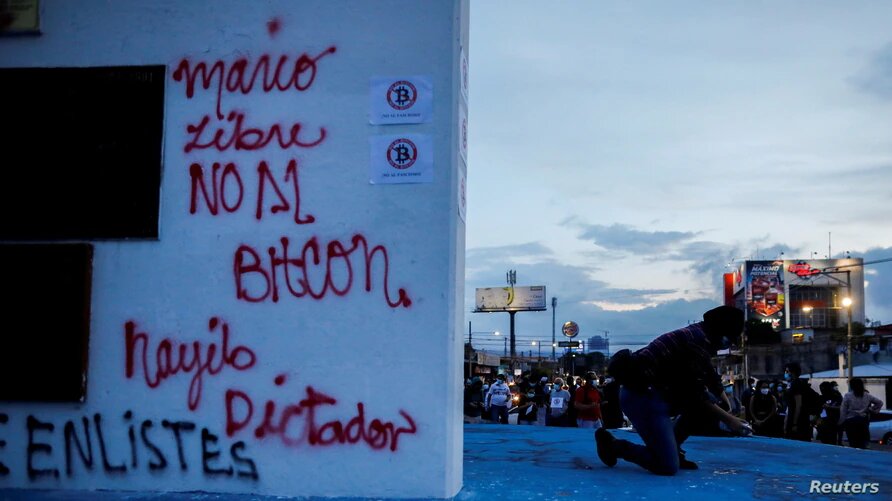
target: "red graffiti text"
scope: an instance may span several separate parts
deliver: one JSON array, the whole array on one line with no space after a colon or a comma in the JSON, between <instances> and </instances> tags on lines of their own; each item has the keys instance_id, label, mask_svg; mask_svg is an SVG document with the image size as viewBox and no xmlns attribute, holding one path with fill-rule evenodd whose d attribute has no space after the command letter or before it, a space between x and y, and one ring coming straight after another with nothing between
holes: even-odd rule
<instances>
[{"instance_id":1,"label":"red graffiti text","mask_svg":"<svg viewBox=\"0 0 892 501\"><path fill-rule=\"evenodd\" d=\"M210 192L204 167L198 163L193 163L190 167L191 186L190 207L190 214L195 214L198 210L200 197L204 201L204 205L212 215L218 215L221 205L225 212L232 213L238 211L244 198L245 185L236 163L228 163L224 166L215 162L210 169ZM267 210L272 214L291 211L293 206L293 219L296 224L307 224L315 222L315 217L309 214L302 216L300 210L300 185L298 175L298 162L292 158L287 165L283 179L283 183L289 190L281 186L266 161L261 161L258 165L257 169L255 218L259 221ZM268 210L264 202L265 199L271 203Z\"/></svg>"},{"instance_id":2,"label":"red graffiti text","mask_svg":"<svg viewBox=\"0 0 892 501\"><path fill-rule=\"evenodd\" d=\"M138 362L142 367L142 377L148 388L156 388L166 379L181 373L192 374L188 395L188 408L193 411L197 409L201 399L204 373L216 376L227 366L238 371L243 371L255 366L256 356L251 349L240 345L230 348L229 343L229 325L215 317L209 319L209 333L214 334L219 325L223 334L218 357L218 346L215 341L204 346L202 342L197 340L189 344L166 338L162 339L154 348L154 365L150 361L151 339L148 333L138 333L135 322L129 320L125 325L126 378L133 378L136 372Z\"/></svg>"},{"instance_id":3,"label":"red graffiti text","mask_svg":"<svg viewBox=\"0 0 892 501\"><path fill-rule=\"evenodd\" d=\"M229 113L225 122L216 122L212 124L210 115L206 115L196 124L187 124L187 131L190 138L183 149L186 154L193 150L214 149L221 152L231 149L237 151L253 151L263 149L272 142L283 150L293 147L298 148L312 148L322 143L326 136L325 127L320 127L316 137L308 140L300 138L303 125L298 122L292 123L286 133L282 130L287 128L277 123L267 127L246 127L244 123L245 117L244 113L234 111Z\"/></svg>"},{"instance_id":4,"label":"red graffiti text","mask_svg":"<svg viewBox=\"0 0 892 501\"><path fill-rule=\"evenodd\" d=\"M388 449L395 452L398 448L401 435L413 435L417 433L417 427L413 418L404 410L398 411L404 422L402 426L376 418L367 422L363 403L356 403L356 414L345 422L336 419L321 423L316 412L325 406L337 405L337 399L306 386L304 399L281 405L270 399L264 404L262 418L252 431L256 438L276 437L288 446L297 446L304 443L313 446L328 446L336 444L356 444L362 441L374 450ZM240 390L230 389L226 391L226 434L230 437L251 425L254 414L254 402L248 394ZM281 375L275 378L276 387L284 384L285 377Z\"/></svg>"},{"instance_id":5,"label":"red graffiti text","mask_svg":"<svg viewBox=\"0 0 892 501\"><path fill-rule=\"evenodd\" d=\"M289 256L289 239L285 237L280 238L280 245L267 248L268 260L262 258L262 252L248 245L241 245L236 251L234 257L234 274L237 299L249 302L278 301L280 288L284 289L295 298L301 298L308 295L315 299L321 299L330 293L339 296L346 296L353 286L354 278L353 257L358 251L365 273L364 288L369 293L372 289L372 274L374 261L380 263L381 277L380 285L387 303L392 308L409 307L412 302L405 289L398 289L397 298L393 300L389 287L389 261L387 249L380 244L371 248L363 235L355 234L348 245L336 239L321 246L316 236L303 243L298 257Z\"/></svg>"},{"instance_id":6,"label":"red graffiti text","mask_svg":"<svg viewBox=\"0 0 892 501\"><path fill-rule=\"evenodd\" d=\"M276 62L267 54L254 61L248 58L240 58L231 63L221 60L210 62L200 61L194 64L186 58L182 59L173 73L173 79L177 82L185 81L186 98L193 99L197 83L205 90L212 89L216 95L216 117L222 120L225 116L222 109L222 96L224 92L247 94L252 92L259 77L262 91L268 93L275 90L282 92L292 90L305 91L311 87L316 77L318 68L317 63L324 57L336 52L336 48L332 45L313 57L305 53L298 56L280 55Z\"/></svg>"}]
</instances>

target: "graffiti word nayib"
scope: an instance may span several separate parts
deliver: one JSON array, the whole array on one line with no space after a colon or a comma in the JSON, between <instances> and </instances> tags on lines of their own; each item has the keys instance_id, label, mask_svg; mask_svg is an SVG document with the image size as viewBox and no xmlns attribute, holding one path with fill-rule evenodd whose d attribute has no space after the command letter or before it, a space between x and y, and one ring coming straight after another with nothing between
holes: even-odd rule
<instances>
[{"instance_id":1,"label":"graffiti word nayib","mask_svg":"<svg viewBox=\"0 0 892 501\"><path fill-rule=\"evenodd\" d=\"M216 115L221 121L224 117L221 101L223 93L239 93L246 95L252 92L258 82L263 93L275 91L284 92L293 90L300 92L305 91L311 87L316 77L318 60L336 52L336 46L331 46L314 56L304 53L299 56L279 55L276 62L270 55L264 54L255 61L245 57L229 62L218 60L211 62L200 61L194 64L185 58L180 61L172 75L175 82L185 81L186 98L190 99L194 96L197 84L206 90L211 89L216 95Z\"/></svg>"},{"instance_id":2,"label":"graffiti word nayib","mask_svg":"<svg viewBox=\"0 0 892 501\"><path fill-rule=\"evenodd\" d=\"M401 306L408 308L412 302L405 289L398 289L396 300L392 298L389 286L390 269L387 249L379 244L370 249L367 239L362 235L356 233L347 244L339 240L333 240L321 245L315 236L304 242L296 258L289 255L289 238L280 237L280 247L272 246L267 249L268 260L262 258L264 252L245 244L239 246L234 255L234 270L237 299L254 303L270 300L276 303L279 299L279 292L282 287L295 298L301 298L308 295L315 299L320 299L330 292L337 296L344 296L350 292L354 281L354 254L359 254L359 263L364 267L364 287L367 292L372 291L372 279L373 263L378 255L382 277L380 283L387 303L392 309ZM311 275L316 277L314 285Z\"/></svg>"},{"instance_id":3,"label":"graffiti word nayib","mask_svg":"<svg viewBox=\"0 0 892 501\"><path fill-rule=\"evenodd\" d=\"M192 438L197 424L187 421L170 421L165 419L160 422L160 429L156 426L157 422L147 419L140 422L133 419L133 413L128 410L123 415L123 423L115 425L103 421L101 414L95 413L90 420L87 416L66 421L58 434L56 424L28 415L26 425L27 440L26 461L29 480L34 481L45 477L57 478L61 475L55 451L64 448L64 463L65 475L70 478L80 470L93 471L96 463L101 462L102 469L106 474L123 475L141 469L143 464L152 472L160 472L167 469L174 453L170 452L175 447L180 471L188 471L189 465L185 448L195 445ZM200 443L203 474L210 476L220 476L257 480L259 476L255 462L245 455L246 445L240 440L229 447L229 462L223 464L222 452L218 448L219 437L203 427L200 434ZM116 440L127 440L129 457L113 457L110 450L122 450L113 446ZM122 425L126 430L126 439L123 430L113 432Z\"/></svg>"},{"instance_id":4,"label":"graffiti word nayib","mask_svg":"<svg viewBox=\"0 0 892 501\"><path fill-rule=\"evenodd\" d=\"M317 416L317 410L323 406L333 406L337 404L336 399L307 386L305 398L280 405L268 399L263 408L263 414L259 422L253 419L255 406L251 397L243 391L232 389L227 390L225 395L226 415L226 434L231 437L252 424L255 438L276 437L288 446L296 446L304 443L316 447L363 442L374 450L387 449L394 452L398 449L400 436L404 434L413 435L417 433L417 427L413 418L405 410L398 410L405 424L399 427L392 422L375 418L367 422L363 403L356 403L356 414L346 421L334 420L321 423ZM275 386L283 386L286 376L280 375L275 378Z\"/></svg>"},{"instance_id":5,"label":"graffiti word nayib","mask_svg":"<svg viewBox=\"0 0 892 501\"><path fill-rule=\"evenodd\" d=\"M212 216L219 215L221 207L225 213L234 213L241 208L246 189L242 174L235 163L222 164L214 162L210 170L209 180L205 169L200 163L193 163L190 167L191 186L190 207L190 214L196 214L201 206L205 206ZM300 212L301 202L297 160L293 159L288 162L283 178L283 185L280 185L266 161L260 161L257 168L255 218L259 221L267 210L272 214L291 211L293 205L293 219L296 224L307 224L315 222L315 217L308 214L302 217ZM270 204L264 203L265 198ZM210 180L210 190L207 187Z\"/></svg>"},{"instance_id":6,"label":"graffiti word nayib","mask_svg":"<svg viewBox=\"0 0 892 501\"><path fill-rule=\"evenodd\" d=\"M129 320L125 325L126 378L133 378L137 369L137 364L141 365L141 377L149 388L157 388L165 379L181 374L192 374L188 395L188 408L193 411L197 409L201 399L204 374L215 376L228 366L237 371L243 371L255 366L256 356L250 348L239 345L231 348L229 344L229 325L215 317L209 320L209 332L213 335L220 325L222 333L220 345L213 341L207 344L197 340L190 343L182 343L166 337L153 346L149 334L137 331L135 322ZM153 356L149 357L151 351Z\"/></svg>"}]
</instances>

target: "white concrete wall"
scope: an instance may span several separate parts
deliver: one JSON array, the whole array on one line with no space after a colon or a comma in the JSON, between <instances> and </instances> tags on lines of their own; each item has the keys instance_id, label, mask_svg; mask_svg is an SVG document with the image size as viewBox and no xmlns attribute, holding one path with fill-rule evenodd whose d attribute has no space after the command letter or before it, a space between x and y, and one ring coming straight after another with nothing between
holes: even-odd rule
<instances>
[{"instance_id":1,"label":"white concrete wall","mask_svg":"<svg viewBox=\"0 0 892 501\"><path fill-rule=\"evenodd\" d=\"M292 1L41 1L42 36L0 38L0 67L102 66L159 64L168 66L159 241L95 242L87 395L85 404L0 404L8 420L0 425L0 461L11 471L0 479L1 487L243 492L296 496L449 497L459 492L462 477L461 374L464 223L459 214L460 177L465 170L459 154L460 54L468 51L466 6L462 0ZM246 126L302 124L301 138L312 142L324 127L325 137L316 147L267 147L252 151L218 148L184 151L192 136L186 130L206 116L218 126L216 91L199 88L189 99L185 81L172 78L181 62L231 65L243 57L251 69L263 56L287 58L291 66L302 53L317 59L315 79L306 91L264 91L258 83L248 93L222 91L219 103L221 113L243 112ZM370 291L365 290L366 261L361 249L331 260L333 281L343 293L329 291L317 298L289 294L279 270L279 299L253 302L238 298L234 261L243 245L256 251L268 269L270 247L282 256L280 238L289 238L289 258L298 259L307 242L318 241L322 262L307 273L316 290L322 289L329 243L351 249L354 236L387 250L372 260ZM369 138L381 134L428 134L433 144L433 183L378 185L369 184ZM424 75L433 83L433 120L411 125L369 125L370 77ZM201 198L192 214L190 165L200 164L209 177L213 162L235 163L245 190L240 208L212 215ZM169 346L199 347L202 363L215 348L211 368L219 368L224 326L228 329L229 361L218 371L160 370L155 356ZM274 214L270 209L278 201L268 184L260 219L256 214L260 162L265 162L291 208ZM285 168L297 160L301 219L313 215L314 222L295 223L295 187ZM94 460L88 468L64 430L69 427L86 448L85 421ZM126 368L128 324L138 336L131 378ZM260 295L264 282L259 272L242 274L249 295ZM350 435L344 444L336 441L340 426ZM264 429L265 408L276 409ZM226 191L235 202L233 176ZM294 285L299 266L290 268ZM403 288L409 301L398 299Z\"/></svg>"}]
</instances>

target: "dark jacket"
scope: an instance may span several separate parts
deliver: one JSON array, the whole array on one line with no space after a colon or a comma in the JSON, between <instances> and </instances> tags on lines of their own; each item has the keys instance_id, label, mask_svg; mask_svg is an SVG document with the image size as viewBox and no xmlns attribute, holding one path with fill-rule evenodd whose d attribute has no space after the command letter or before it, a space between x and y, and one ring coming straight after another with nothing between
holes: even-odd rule
<instances>
[{"instance_id":1,"label":"dark jacket","mask_svg":"<svg viewBox=\"0 0 892 501\"><path fill-rule=\"evenodd\" d=\"M664 334L658 337L645 347L633 353L616 353L608 370L621 384L633 390L641 390L650 387L660 392L675 411L682 411L705 401L718 402L714 395L720 395L723 390L721 380L711 363L711 357L716 353L706 336L702 321Z\"/></svg>"}]
</instances>

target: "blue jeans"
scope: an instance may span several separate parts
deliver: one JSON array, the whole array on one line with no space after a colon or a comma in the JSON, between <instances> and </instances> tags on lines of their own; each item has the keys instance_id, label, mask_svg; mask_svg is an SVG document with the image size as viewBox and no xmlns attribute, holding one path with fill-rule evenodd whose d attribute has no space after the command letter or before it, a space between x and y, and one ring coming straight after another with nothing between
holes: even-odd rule
<instances>
[{"instance_id":1,"label":"blue jeans","mask_svg":"<svg viewBox=\"0 0 892 501\"><path fill-rule=\"evenodd\" d=\"M492 421L496 423L507 424L508 422L508 412L509 408L507 406L491 405L490 409Z\"/></svg>"},{"instance_id":2,"label":"blue jeans","mask_svg":"<svg viewBox=\"0 0 892 501\"><path fill-rule=\"evenodd\" d=\"M679 446L688 436L684 433L678 433L670 413L669 405L658 392L653 390L635 391L622 387L620 391L620 406L644 442L644 446L623 440L617 440L617 450L619 457L636 464L656 474L663 475L675 475L679 468Z\"/></svg>"}]
</instances>

